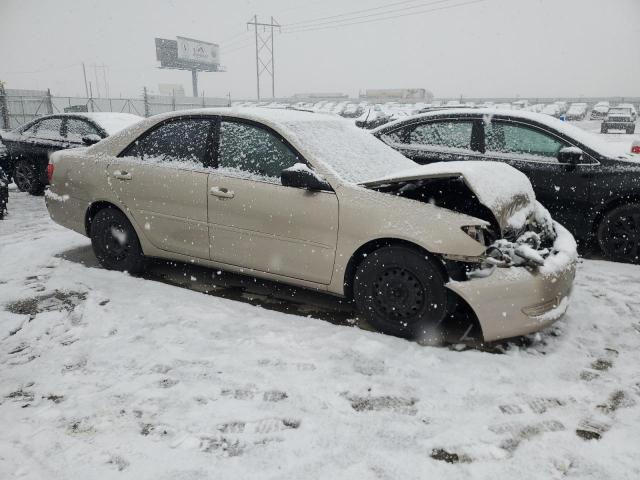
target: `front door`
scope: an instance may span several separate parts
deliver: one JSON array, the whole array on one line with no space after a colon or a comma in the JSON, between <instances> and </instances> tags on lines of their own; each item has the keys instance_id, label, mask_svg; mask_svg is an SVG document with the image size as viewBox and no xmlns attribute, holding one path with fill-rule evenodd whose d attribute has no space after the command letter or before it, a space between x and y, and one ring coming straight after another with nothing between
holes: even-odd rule
<instances>
[{"instance_id":1,"label":"front door","mask_svg":"<svg viewBox=\"0 0 640 480\"><path fill-rule=\"evenodd\" d=\"M209 171L204 164L212 144L211 134L214 122L206 118L179 118L163 124L146 134L119 157L110 162L108 167L109 185L136 222L144 236L156 247L166 251L205 259L209 259L209 238L207 220L207 179Z\"/></svg>"},{"instance_id":2,"label":"front door","mask_svg":"<svg viewBox=\"0 0 640 480\"><path fill-rule=\"evenodd\" d=\"M537 200L549 210L553 218L575 233L581 231L582 224L586 224L583 213L590 209L590 183L596 165L585 154L584 164L578 165L559 163L558 156L560 149L571 145L550 131L543 130L538 127L520 122L495 119L485 124L485 158L507 163L526 174L532 184Z\"/></svg>"},{"instance_id":3,"label":"front door","mask_svg":"<svg viewBox=\"0 0 640 480\"><path fill-rule=\"evenodd\" d=\"M284 169L305 161L276 134L260 126L245 122L223 120L220 125L219 146L217 158L218 169L208 176L208 216L211 238L211 259L223 263L323 284L330 283L334 264L338 227L338 199L333 191L311 191L281 186L279 173Z\"/></svg>"}]
</instances>

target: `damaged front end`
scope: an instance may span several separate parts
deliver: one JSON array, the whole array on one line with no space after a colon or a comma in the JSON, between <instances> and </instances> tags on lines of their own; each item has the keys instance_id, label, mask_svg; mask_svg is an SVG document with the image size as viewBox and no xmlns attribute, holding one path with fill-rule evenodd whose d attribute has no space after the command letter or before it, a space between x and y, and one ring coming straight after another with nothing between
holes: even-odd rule
<instances>
[{"instance_id":1,"label":"damaged front end","mask_svg":"<svg viewBox=\"0 0 640 480\"><path fill-rule=\"evenodd\" d=\"M461 234L466 234L485 247L483 253L475 256L459 255L454 252L440 254L450 278L445 287L451 292L451 311L453 316L459 310L472 312L480 327L483 340L487 342L523 335L540 330L561 318L568 307L577 261L577 247L573 236L559 224L553 221L548 211L536 200L529 180L520 172L506 165L489 162L450 162L423 166L394 176L370 182L364 185L381 192L431 204L478 219L476 224L462 227Z\"/></svg>"},{"instance_id":2,"label":"damaged front end","mask_svg":"<svg viewBox=\"0 0 640 480\"><path fill-rule=\"evenodd\" d=\"M489 226L473 226L463 227L463 232L486 247L484 254L477 257L463 257L455 255L444 255L455 279L475 278L489 275L494 268L515 267L527 267L534 268L543 267L547 258L563 249L574 250L569 240L556 245L559 225L553 221L548 211L530 195L526 192L496 201L483 201L462 174L440 176L384 183L373 186L377 191L428 203L486 221ZM460 274L461 268L465 273Z\"/></svg>"}]
</instances>

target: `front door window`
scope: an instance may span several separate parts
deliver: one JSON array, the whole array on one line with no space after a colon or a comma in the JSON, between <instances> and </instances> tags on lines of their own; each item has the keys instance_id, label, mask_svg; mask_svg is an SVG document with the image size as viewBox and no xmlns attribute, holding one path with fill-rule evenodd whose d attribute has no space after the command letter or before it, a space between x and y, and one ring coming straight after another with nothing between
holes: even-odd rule
<instances>
[{"instance_id":1,"label":"front door window","mask_svg":"<svg viewBox=\"0 0 640 480\"><path fill-rule=\"evenodd\" d=\"M280 184L280 175L282 171L292 166L300 161L295 153L279 138L268 130L245 123L230 121L222 121L220 128L220 143L218 157L218 169L223 173L229 173L236 176Z\"/></svg>"},{"instance_id":2,"label":"front door window","mask_svg":"<svg viewBox=\"0 0 640 480\"><path fill-rule=\"evenodd\" d=\"M569 145L564 142L549 134L544 133L536 129L523 125L497 121L493 121L485 126L485 149L488 154L505 154L540 161L547 161L556 162L560 149Z\"/></svg>"}]
</instances>

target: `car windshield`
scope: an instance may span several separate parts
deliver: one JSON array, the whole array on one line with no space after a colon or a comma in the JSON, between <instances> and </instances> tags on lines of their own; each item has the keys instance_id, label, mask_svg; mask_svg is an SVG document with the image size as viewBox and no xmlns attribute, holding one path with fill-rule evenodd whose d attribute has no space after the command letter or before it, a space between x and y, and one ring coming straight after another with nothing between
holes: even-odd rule
<instances>
[{"instance_id":1,"label":"car windshield","mask_svg":"<svg viewBox=\"0 0 640 480\"><path fill-rule=\"evenodd\" d=\"M286 122L280 122L289 132L288 137L296 141L307 151L334 171L338 177L348 182L355 183L361 183L390 175L396 172L415 167L417 165L370 134L342 120L327 120L323 119L318 121Z\"/></svg>"}]
</instances>

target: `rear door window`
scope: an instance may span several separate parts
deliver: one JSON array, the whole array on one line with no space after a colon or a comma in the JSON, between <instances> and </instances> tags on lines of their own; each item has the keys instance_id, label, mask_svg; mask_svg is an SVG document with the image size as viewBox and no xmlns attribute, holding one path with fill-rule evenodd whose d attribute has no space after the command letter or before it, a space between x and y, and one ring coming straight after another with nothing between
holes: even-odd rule
<instances>
[{"instance_id":1,"label":"rear door window","mask_svg":"<svg viewBox=\"0 0 640 480\"><path fill-rule=\"evenodd\" d=\"M461 150L465 150L472 151L471 144L473 125L473 121L439 121L419 125L413 129L407 138L408 144L415 145L436 146L444 149Z\"/></svg>"},{"instance_id":2,"label":"rear door window","mask_svg":"<svg viewBox=\"0 0 640 480\"><path fill-rule=\"evenodd\" d=\"M179 164L185 167L202 167L207 164L208 150L211 144L213 120L206 118L186 118L169 122L161 125L142 137L122 155L132 157L151 162Z\"/></svg>"},{"instance_id":3,"label":"rear door window","mask_svg":"<svg viewBox=\"0 0 640 480\"><path fill-rule=\"evenodd\" d=\"M48 118L42 120L37 126L36 132L35 136L42 139L55 140L59 141L63 139L61 132L62 124L62 118Z\"/></svg>"}]
</instances>

